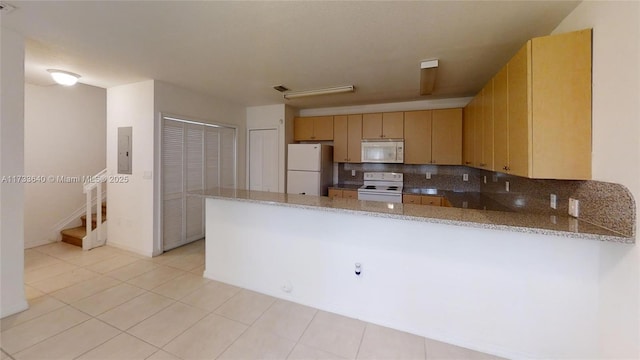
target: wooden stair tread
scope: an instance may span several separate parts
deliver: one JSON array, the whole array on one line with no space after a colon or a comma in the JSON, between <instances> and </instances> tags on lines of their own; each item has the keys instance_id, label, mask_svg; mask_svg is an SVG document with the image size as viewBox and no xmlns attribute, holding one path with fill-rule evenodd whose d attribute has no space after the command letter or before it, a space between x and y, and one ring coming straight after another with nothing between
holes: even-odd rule
<instances>
[{"instance_id":1,"label":"wooden stair tread","mask_svg":"<svg viewBox=\"0 0 640 360\"><path fill-rule=\"evenodd\" d=\"M86 215L82 215L81 220L83 224L82 226L66 229L61 231L62 240L63 242L82 247L82 240L86 235ZM102 202L101 206L102 208L102 220L103 224L107 219L106 210L106 202ZM96 213L92 213L91 220L92 218L92 229L95 229L97 220L96 217Z\"/></svg>"},{"instance_id":2,"label":"wooden stair tread","mask_svg":"<svg viewBox=\"0 0 640 360\"><path fill-rule=\"evenodd\" d=\"M86 234L86 227L76 227L74 228L66 229L61 231L62 238L62 242L77 246L82 247L82 240Z\"/></svg>"},{"instance_id":3,"label":"wooden stair tread","mask_svg":"<svg viewBox=\"0 0 640 360\"><path fill-rule=\"evenodd\" d=\"M80 226L63 230L60 232L64 235L75 237L82 239L86 234L86 227Z\"/></svg>"}]
</instances>

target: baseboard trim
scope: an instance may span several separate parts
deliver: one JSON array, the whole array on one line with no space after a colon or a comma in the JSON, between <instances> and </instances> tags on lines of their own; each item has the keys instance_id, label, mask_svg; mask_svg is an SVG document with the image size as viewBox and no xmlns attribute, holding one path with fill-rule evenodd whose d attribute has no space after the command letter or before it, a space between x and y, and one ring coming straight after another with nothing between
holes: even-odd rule
<instances>
[{"instance_id":1,"label":"baseboard trim","mask_svg":"<svg viewBox=\"0 0 640 360\"><path fill-rule=\"evenodd\" d=\"M29 308L28 301L27 303L26 299L22 299L22 300L14 304L12 304L6 307L6 303L4 303L1 309L0 318L4 318L26 310Z\"/></svg>"},{"instance_id":2,"label":"baseboard trim","mask_svg":"<svg viewBox=\"0 0 640 360\"><path fill-rule=\"evenodd\" d=\"M53 243L61 241L59 240L39 240L41 241L36 241L25 243L24 248L27 249L28 249L44 245L47 245Z\"/></svg>"},{"instance_id":3,"label":"baseboard trim","mask_svg":"<svg viewBox=\"0 0 640 360\"><path fill-rule=\"evenodd\" d=\"M138 249L130 246L107 239L105 246L106 245L111 246L119 249L124 250L135 253L136 254L150 258L154 256L153 252L149 252Z\"/></svg>"}]
</instances>

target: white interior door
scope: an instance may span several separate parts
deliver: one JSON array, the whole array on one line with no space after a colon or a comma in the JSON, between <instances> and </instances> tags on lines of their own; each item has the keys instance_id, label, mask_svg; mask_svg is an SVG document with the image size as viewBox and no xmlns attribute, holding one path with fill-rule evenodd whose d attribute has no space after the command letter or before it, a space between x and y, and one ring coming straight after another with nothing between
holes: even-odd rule
<instances>
[{"instance_id":1,"label":"white interior door","mask_svg":"<svg viewBox=\"0 0 640 360\"><path fill-rule=\"evenodd\" d=\"M249 190L278 192L278 133L277 129L255 129L249 131Z\"/></svg>"},{"instance_id":2,"label":"white interior door","mask_svg":"<svg viewBox=\"0 0 640 360\"><path fill-rule=\"evenodd\" d=\"M204 198L188 196L189 192L202 190L219 186L236 187L236 129L164 118L162 130L162 212L163 247L165 251L205 237Z\"/></svg>"}]
</instances>

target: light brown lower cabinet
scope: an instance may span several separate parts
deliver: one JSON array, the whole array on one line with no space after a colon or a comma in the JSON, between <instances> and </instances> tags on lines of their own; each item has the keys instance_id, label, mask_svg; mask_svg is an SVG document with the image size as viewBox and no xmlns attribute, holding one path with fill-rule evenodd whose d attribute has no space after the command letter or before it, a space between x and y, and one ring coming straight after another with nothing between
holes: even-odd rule
<instances>
[{"instance_id":1,"label":"light brown lower cabinet","mask_svg":"<svg viewBox=\"0 0 640 360\"><path fill-rule=\"evenodd\" d=\"M329 189L329 193L328 194L329 198L340 198L357 199L358 195L357 190L332 189Z\"/></svg>"},{"instance_id":2,"label":"light brown lower cabinet","mask_svg":"<svg viewBox=\"0 0 640 360\"><path fill-rule=\"evenodd\" d=\"M403 197L403 203L408 204L417 204L435 206L442 206L443 201L443 197L439 196L424 195L420 195L404 194Z\"/></svg>"},{"instance_id":3,"label":"light brown lower cabinet","mask_svg":"<svg viewBox=\"0 0 640 360\"><path fill-rule=\"evenodd\" d=\"M421 198L421 203L422 205L441 206L442 202L442 197L438 196L428 196L422 195Z\"/></svg>"}]
</instances>

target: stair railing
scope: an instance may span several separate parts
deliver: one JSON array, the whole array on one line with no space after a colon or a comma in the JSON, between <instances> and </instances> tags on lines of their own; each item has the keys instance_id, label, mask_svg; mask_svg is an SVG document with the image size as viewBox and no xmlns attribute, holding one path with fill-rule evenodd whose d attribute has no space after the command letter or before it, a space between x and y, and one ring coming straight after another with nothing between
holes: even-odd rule
<instances>
[{"instance_id":1,"label":"stair railing","mask_svg":"<svg viewBox=\"0 0 640 360\"><path fill-rule=\"evenodd\" d=\"M103 188L102 184L107 181L107 168L94 175L85 180L83 187L83 191L86 195L86 235L83 239L82 244L83 250L89 250L96 247L104 245L106 241L106 228L103 227L102 219L103 217L102 210ZM96 228L92 230L92 202L94 190L96 191Z\"/></svg>"}]
</instances>

